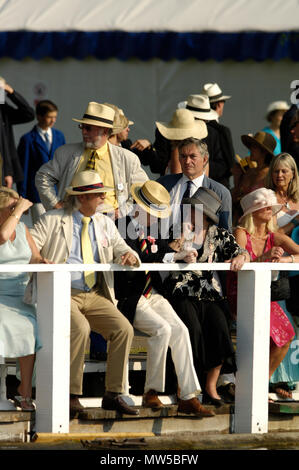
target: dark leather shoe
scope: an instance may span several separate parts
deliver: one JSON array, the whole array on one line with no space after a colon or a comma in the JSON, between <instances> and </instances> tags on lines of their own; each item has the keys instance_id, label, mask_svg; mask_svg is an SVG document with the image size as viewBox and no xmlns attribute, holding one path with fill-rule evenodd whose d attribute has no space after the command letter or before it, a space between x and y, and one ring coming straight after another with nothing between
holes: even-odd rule
<instances>
[{"instance_id":1,"label":"dark leather shoe","mask_svg":"<svg viewBox=\"0 0 299 470\"><path fill-rule=\"evenodd\" d=\"M81 411L85 408L80 404L78 397L71 397L70 400L70 412L74 413L77 412Z\"/></svg>"},{"instance_id":2,"label":"dark leather shoe","mask_svg":"<svg viewBox=\"0 0 299 470\"><path fill-rule=\"evenodd\" d=\"M128 405L127 404L120 395L113 396L106 394L105 394L102 400L102 408L108 410L115 410L123 414L135 415L139 415L139 410L132 407Z\"/></svg>"},{"instance_id":3,"label":"dark leather shoe","mask_svg":"<svg viewBox=\"0 0 299 470\"><path fill-rule=\"evenodd\" d=\"M214 412L205 408L195 396L194 398L187 400L179 400L178 407L178 412L189 414L193 414L199 417L210 417L215 416Z\"/></svg>"},{"instance_id":4,"label":"dark leather shoe","mask_svg":"<svg viewBox=\"0 0 299 470\"><path fill-rule=\"evenodd\" d=\"M206 392L204 392L203 395L202 403L206 405L212 405L216 407L219 407L225 404L225 402L222 397L220 399L212 397Z\"/></svg>"},{"instance_id":5,"label":"dark leather shoe","mask_svg":"<svg viewBox=\"0 0 299 470\"><path fill-rule=\"evenodd\" d=\"M147 408L150 408L155 411L159 410L164 407L163 403L160 400L156 391L151 389L143 395L143 398L142 405Z\"/></svg>"}]
</instances>

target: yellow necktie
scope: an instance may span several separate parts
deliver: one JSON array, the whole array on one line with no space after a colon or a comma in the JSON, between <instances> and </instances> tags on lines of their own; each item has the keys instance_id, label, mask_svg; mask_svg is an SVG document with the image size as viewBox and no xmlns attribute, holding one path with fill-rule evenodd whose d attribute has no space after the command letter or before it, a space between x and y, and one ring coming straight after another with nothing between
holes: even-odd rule
<instances>
[{"instance_id":1,"label":"yellow necktie","mask_svg":"<svg viewBox=\"0 0 299 470\"><path fill-rule=\"evenodd\" d=\"M98 157L97 153L94 149L91 154L85 168L87 170L96 170L96 161Z\"/></svg>"},{"instance_id":2,"label":"yellow necktie","mask_svg":"<svg viewBox=\"0 0 299 470\"><path fill-rule=\"evenodd\" d=\"M92 249L91 241L89 235L88 229L89 223L91 219L90 217L83 217L82 220L83 225L81 233L81 244L83 263L86 264L94 264L94 259ZM95 285L96 281L95 272L93 271L84 271L84 277L86 285L91 288Z\"/></svg>"}]
</instances>

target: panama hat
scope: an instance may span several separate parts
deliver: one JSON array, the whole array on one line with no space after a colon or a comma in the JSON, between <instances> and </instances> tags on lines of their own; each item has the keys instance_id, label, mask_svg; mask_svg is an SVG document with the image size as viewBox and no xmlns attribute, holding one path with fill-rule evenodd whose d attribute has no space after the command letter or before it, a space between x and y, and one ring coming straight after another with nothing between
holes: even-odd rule
<instances>
[{"instance_id":1,"label":"panama hat","mask_svg":"<svg viewBox=\"0 0 299 470\"><path fill-rule=\"evenodd\" d=\"M111 187L105 187L99 175L96 171L89 170L85 170L77 173L74 177L72 182L72 186L66 187L66 193L69 195L79 195L86 194L99 193L112 191L115 189Z\"/></svg>"},{"instance_id":2,"label":"panama hat","mask_svg":"<svg viewBox=\"0 0 299 470\"><path fill-rule=\"evenodd\" d=\"M269 118L270 113L271 113L274 111L278 111L282 110L283 111L287 111L289 108L289 106L287 102L285 101L276 101L271 103L270 103L267 109L265 118L268 120Z\"/></svg>"},{"instance_id":3,"label":"panama hat","mask_svg":"<svg viewBox=\"0 0 299 470\"><path fill-rule=\"evenodd\" d=\"M203 93L207 95L209 98L210 103L214 103L220 101L225 101L231 98L231 96L225 95L222 94L222 90L220 88L217 83L208 83L203 86Z\"/></svg>"},{"instance_id":4,"label":"panama hat","mask_svg":"<svg viewBox=\"0 0 299 470\"><path fill-rule=\"evenodd\" d=\"M199 139L205 138L208 134L206 124L202 121L196 121L193 116L192 112L185 109L177 109L173 114L171 121L169 123L163 122L156 122L156 125L161 134L166 138L170 140L183 140L191 137Z\"/></svg>"},{"instance_id":5,"label":"panama hat","mask_svg":"<svg viewBox=\"0 0 299 470\"><path fill-rule=\"evenodd\" d=\"M207 120L215 120L219 117L216 111L212 110L210 106L210 102L208 96L203 94L194 94L188 96L187 101L181 102L177 105L179 109L184 108L191 111L194 117L198 119Z\"/></svg>"},{"instance_id":6,"label":"panama hat","mask_svg":"<svg viewBox=\"0 0 299 470\"><path fill-rule=\"evenodd\" d=\"M276 196L274 191L270 189L264 188L259 188L244 196L240 201L240 204L243 211L243 214L239 220L241 221L245 216L258 210L263 208L270 207L272 208L272 215L275 215L283 206L282 204L278 204Z\"/></svg>"},{"instance_id":7,"label":"panama hat","mask_svg":"<svg viewBox=\"0 0 299 470\"><path fill-rule=\"evenodd\" d=\"M149 213L159 218L165 218L169 216L171 212L170 201L170 197L169 193L166 188L156 181L149 180L143 183L135 183L131 186L130 190L131 194L136 202Z\"/></svg>"},{"instance_id":8,"label":"panama hat","mask_svg":"<svg viewBox=\"0 0 299 470\"><path fill-rule=\"evenodd\" d=\"M244 145L250 150L251 145L253 144L258 145L261 149L274 156L273 152L276 146L276 142L273 136L266 132L264 132L260 131L262 132L257 132L254 136L247 134L249 135L243 135L242 134L241 139Z\"/></svg>"},{"instance_id":9,"label":"panama hat","mask_svg":"<svg viewBox=\"0 0 299 470\"><path fill-rule=\"evenodd\" d=\"M204 187L200 187L191 198L182 198L182 204L189 204L195 209L201 210L201 204L203 213L207 216L214 222L217 224L219 223L219 216L217 215L222 204L222 202L218 196L215 192L209 189Z\"/></svg>"},{"instance_id":10,"label":"panama hat","mask_svg":"<svg viewBox=\"0 0 299 470\"><path fill-rule=\"evenodd\" d=\"M95 102L89 102L89 103L85 112L82 119L77 119L73 118L72 120L80 123L98 126L102 127L113 128L113 123L115 112L112 108L106 105Z\"/></svg>"},{"instance_id":11,"label":"panama hat","mask_svg":"<svg viewBox=\"0 0 299 470\"><path fill-rule=\"evenodd\" d=\"M134 121L128 120L128 125L133 125L134 123ZM121 109L119 109L120 114L123 115L124 115L124 111Z\"/></svg>"}]
</instances>

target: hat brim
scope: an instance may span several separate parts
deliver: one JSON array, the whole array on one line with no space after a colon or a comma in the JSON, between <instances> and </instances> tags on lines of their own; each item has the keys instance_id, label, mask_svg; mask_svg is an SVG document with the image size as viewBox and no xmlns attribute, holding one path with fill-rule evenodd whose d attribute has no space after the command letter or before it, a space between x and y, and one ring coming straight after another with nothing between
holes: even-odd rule
<instances>
[{"instance_id":1,"label":"hat brim","mask_svg":"<svg viewBox=\"0 0 299 470\"><path fill-rule=\"evenodd\" d=\"M269 148L262 144L253 137L248 135L242 135L241 138L243 144L250 150L250 148L252 144L257 145L262 149L274 157L273 150L272 152Z\"/></svg>"},{"instance_id":2,"label":"hat brim","mask_svg":"<svg viewBox=\"0 0 299 470\"><path fill-rule=\"evenodd\" d=\"M225 101L232 98L231 97L231 96L226 95L222 95L222 96L215 98L211 97L213 98L209 98L211 104L212 103L221 101Z\"/></svg>"},{"instance_id":3,"label":"hat brim","mask_svg":"<svg viewBox=\"0 0 299 470\"><path fill-rule=\"evenodd\" d=\"M161 210L156 209L156 206L150 205L145 204L143 200L139 197L139 192L142 187L144 183L135 183L131 185L130 192L134 200L144 209L150 214L156 217L161 218L168 218L172 211L170 205L161 206Z\"/></svg>"},{"instance_id":4,"label":"hat brim","mask_svg":"<svg viewBox=\"0 0 299 470\"><path fill-rule=\"evenodd\" d=\"M73 187L67 187L66 190L65 190L68 195L78 195L89 194L98 193L109 192L114 191L114 188L110 187L106 187L104 186L103 188L99 188L86 191L77 191L73 190Z\"/></svg>"},{"instance_id":5,"label":"hat brim","mask_svg":"<svg viewBox=\"0 0 299 470\"><path fill-rule=\"evenodd\" d=\"M201 199L197 197L195 198L190 197L192 198L185 198L182 200L182 204L190 204L195 210L202 211L208 217L216 224L220 223L219 222L219 217L209 209L204 201L200 200ZM199 206L201 207L196 207Z\"/></svg>"},{"instance_id":6,"label":"hat brim","mask_svg":"<svg viewBox=\"0 0 299 470\"><path fill-rule=\"evenodd\" d=\"M156 125L160 133L166 138L170 140L183 140L191 137L195 138L200 139L207 137L208 133L205 123L199 121L197 122L195 121L192 129L185 129L173 128L169 123L163 122L156 122Z\"/></svg>"},{"instance_id":7,"label":"hat brim","mask_svg":"<svg viewBox=\"0 0 299 470\"><path fill-rule=\"evenodd\" d=\"M264 206L251 209L251 208L244 212L244 214L239 218L239 222L241 222L247 215L255 212L259 210L267 207L271 207L272 211L272 216L276 215L282 208L284 206L281 204L274 204L276 205L268 206Z\"/></svg>"},{"instance_id":8,"label":"hat brim","mask_svg":"<svg viewBox=\"0 0 299 470\"><path fill-rule=\"evenodd\" d=\"M72 118L73 121L85 124L101 127L113 128L113 124L110 124L104 121L90 119L88 118L78 119Z\"/></svg>"}]
</instances>

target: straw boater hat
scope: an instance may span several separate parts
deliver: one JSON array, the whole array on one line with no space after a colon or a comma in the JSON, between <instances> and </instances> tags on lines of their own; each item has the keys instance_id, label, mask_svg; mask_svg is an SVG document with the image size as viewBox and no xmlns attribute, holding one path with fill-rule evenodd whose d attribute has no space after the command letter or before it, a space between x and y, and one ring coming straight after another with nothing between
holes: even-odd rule
<instances>
[{"instance_id":1,"label":"straw boater hat","mask_svg":"<svg viewBox=\"0 0 299 470\"><path fill-rule=\"evenodd\" d=\"M278 204L275 192L270 189L264 188L260 188L251 192L243 197L240 201L241 206L243 211L243 214L239 220L241 221L245 216L263 208L270 207L272 208L272 215L275 215L283 206L282 204Z\"/></svg>"},{"instance_id":2,"label":"straw boater hat","mask_svg":"<svg viewBox=\"0 0 299 470\"><path fill-rule=\"evenodd\" d=\"M73 118L72 120L80 123L98 126L110 128L113 128L113 124L115 112L111 107L95 102L89 102L88 106L84 114L82 119L77 119Z\"/></svg>"},{"instance_id":3,"label":"straw boater hat","mask_svg":"<svg viewBox=\"0 0 299 470\"><path fill-rule=\"evenodd\" d=\"M144 183L136 183L131 186L130 190L131 194L136 202L144 209L150 214L159 218L165 218L169 216L171 212L170 201L170 196L168 191L161 184L156 181L149 180Z\"/></svg>"},{"instance_id":4,"label":"straw boater hat","mask_svg":"<svg viewBox=\"0 0 299 470\"><path fill-rule=\"evenodd\" d=\"M217 83L208 83L203 86L203 93L205 94L209 97L210 103L214 103L220 101L225 101L231 98L231 96L225 95L222 94L222 90L220 88Z\"/></svg>"},{"instance_id":5,"label":"straw boater hat","mask_svg":"<svg viewBox=\"0 0 299 470\"><path fill-rule=\"evenodd\" d=\"M218 196L215 192L209 189L204 187L200 187L191 198L183 198L182 204L189 204L195 209L202 210L204 214L217 224L219 223L219 218L218 213L221 206L222 202Z\"/></svg>"},{"instance_id":6,"label":"straw boater hat","mask_svg":"<svg viewBox=\"0 0 299 470\"><path fill-rule=\"evenodd\" d=\"M185 109L177 109L174 113L170 122L169 123L163 122L156 122L156 125L161 134L166 138L170 140L183 140L191 137L199 139L205 138L208 134L206 124L202 121L196 121L193 116L192 112Z\"/></svg>"},{"instance_id":7,"label":"straw boater hat","mask_svg":"<svg viewBox=\"0 0 299 470\"><path fill-rule=\"evenodd\" d=\"M271 155L274 156L273 152L276 146L276 142L273 136L270 134L266 132L257 132L254 136L248 135L243 135L242 134L241 139L244 145L250 150L252 144L258 145L261 149L265 151Z\"/></svg>"},{"instance_id":8,"label":"straw boater hat","mask_svg":"<svg viewBox=\"0 0 299 470\"><path fill-rule=\"evenodd\" d=\"M210 106L210 102L208 96L203 94L192 94L194 95L189 95L187 101L181 102L177 105L179 109L184 108L191 111L194 117L198 119L205 120L214 120L219 117L216 111L212 110Z\"/></svg>"},{"instance_id":9,"label":"straw boater hat","mask_svg":"<svg viewBox=\"0 0 299 470\"><path fill-rule=\"evenodd\" d=\"M270 103L267 109L265 118L268 120L269 120L269 115L274 111L278 111L282 110L283 111L287 111L289 108L289 106L287 102L285 101L277 101Z\"/></svg>"},{"instance_id":10,"label":"straw boater hat","mask_svg":"<svg viewBox=\"0 0 299 470\"><path fill-rule=\"evenodd\" d=\"M74 177L72 182L72 186L66 188L67 195L79 195L86 194L99 193L113 191L115 188L104 186L102 181L99 175L96 171L89 170L85 170L77 173Z\"/></svg>"}]
</instances>

